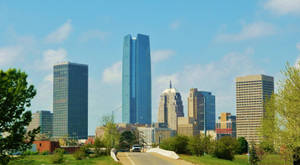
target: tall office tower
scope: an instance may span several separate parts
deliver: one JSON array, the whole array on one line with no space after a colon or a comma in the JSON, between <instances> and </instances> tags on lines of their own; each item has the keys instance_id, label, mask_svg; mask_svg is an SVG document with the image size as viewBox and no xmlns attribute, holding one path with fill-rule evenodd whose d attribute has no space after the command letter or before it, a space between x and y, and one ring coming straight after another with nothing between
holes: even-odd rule
<instances>
[{"instance_id":1,"label":"tall office tower","mask_svg":"<svg viewBox=\"0 0 300 165\"><path fill-rule=\"evenodd\" d=\"M132 37L131 35L127 35L124 37L123 50L122 89L122 119L123 123L151 124L152 119L151 106L151 68L150 47L149 36L138 34L136 38Z\"/></svg>"},{"instance_id":2,"label":"tall office tower","mask_svg":"<svg viewBox=\"0 0 300 165\"><path fill-rule=\"evenodd\" d=\"M158 123L165 123L170 129L175 130L177 131L178 121L178 117L183 117L184 115L183 110L183 106L181 96L179 92L174 88L173 89L170 81L170 88L164 90L160 96L160 101L158 115Z\"/></svg>"},{"instance_id":3,"label":"tall office tower","mask_svg":"<svg viewBox=\"0 0 300 165\"><path fill-rule=\"evenodd\" d=\"M66 62L54 66L53 103L53 111L54 115L53 120L53 134L54 138L56 138L68 136L69 138L82 139L87 139L88 135L88 66L83 64L78 64L74 63Z\"/></svg>"},{"instance_id":4,"label":"tall office tower","mask_svg":"<svg viewBox=\"0 0 300 165\"><path fill-rule=\"evenodd\" d=\"M51 137L52 135L53 116L53 115L50 111L46 111L42 110L44 111L37 111L37 112L32 114L32 120L29 125L27 129L27 131L33 130L34 129L40 127L40 132L41 134L45 134L46 136Z\"/></svg>"},{"instance_id":5,"label":"tall office tower","mask_svg":"<svg viewBox=\"0 0 300 165\"><path fill-rule=\"evenodd\" d=\"M270 96L274 91L274 81L273 77L264 75L248 75L250 76L238 77L236 79L236 102L237 124L237 137L245 137L247 141L256 143L259 142L260 138L258 133L258 129L261 125L261 121L264 115L264 105L266 98Z\"/></svg>"},{"instance_id":6,"label":"tall office tower","mask_svg":"<svg viewBox=\"0 0 300 165\"><path fill-rule=\"evenodd\" d=\"M222 112L224 113L221 113L216 124L216 129L217 139L219 139L224 136L230 136L235 138L236 136L236 116L232 115L230 114L232 113L228 113Z\"/></svg>"},{"instance_id":7,"label":"tall office tower","mask_svg":"<svg viewBox=\"0 0 300 165\"><path fill-rule=\"evenodd\" d=\"M188 99L188 117L192 118L197 125L199 130L204 130L202 131L211 130L215 130L215 115L216 117L215 108L215 96L210 93L212 92L198 91L197 88L192 88L191 90L190 88L190 93Z\"/></svg>"}]
</instances>

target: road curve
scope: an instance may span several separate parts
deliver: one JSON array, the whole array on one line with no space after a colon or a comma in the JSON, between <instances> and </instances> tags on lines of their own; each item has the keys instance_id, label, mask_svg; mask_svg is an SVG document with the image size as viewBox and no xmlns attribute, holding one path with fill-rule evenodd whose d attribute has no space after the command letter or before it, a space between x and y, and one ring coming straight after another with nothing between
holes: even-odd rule
<instances>
[{"instance_id":1,"label":"road curve","mask_svg":"<svg viewBox=\"0 0 300 165\"><path fill-rule=\"evenodd\" d=\"M122 164L123 165L191 165L193 164L180 159L177 160L166 157L155 153L148 153L130 152L119 152L117 155L117 156Z\"/></svg>"}]
</instances>

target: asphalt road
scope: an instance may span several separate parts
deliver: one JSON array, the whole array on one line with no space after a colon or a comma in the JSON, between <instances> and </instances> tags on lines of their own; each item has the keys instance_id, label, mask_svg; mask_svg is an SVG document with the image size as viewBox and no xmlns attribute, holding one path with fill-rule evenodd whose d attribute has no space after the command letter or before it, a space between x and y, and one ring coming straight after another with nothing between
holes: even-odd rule
<instances>
[{"instance_id":1,"label":"asphalt road","mask_svg":"<svg viewBox=\"0 0 300 165\"><path fill-rule=\"evenodd\" d=\"M193 164L180 159L178 160L173 159L154 153L143 153L137 152L119 152L117 155L117 156L122 164L123 165L191 165Z\"/></svg>"}]
</instances>

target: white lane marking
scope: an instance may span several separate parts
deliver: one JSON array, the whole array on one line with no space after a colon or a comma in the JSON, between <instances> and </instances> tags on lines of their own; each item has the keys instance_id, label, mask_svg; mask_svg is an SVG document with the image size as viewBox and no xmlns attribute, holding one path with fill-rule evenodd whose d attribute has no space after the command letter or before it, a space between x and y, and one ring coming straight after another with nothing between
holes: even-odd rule
<instances>
[{"instance_id":1,"label":"white lane marking","mask_svg":"<svg viewBox=\"0 0 300 165\"><path fill-rule=\"evenodd\" d=\"M131 158L129 156L127 152L126 155L128 158L128 159L132 165L136 165L135 164Z\"/></svg>"}]
</instances>

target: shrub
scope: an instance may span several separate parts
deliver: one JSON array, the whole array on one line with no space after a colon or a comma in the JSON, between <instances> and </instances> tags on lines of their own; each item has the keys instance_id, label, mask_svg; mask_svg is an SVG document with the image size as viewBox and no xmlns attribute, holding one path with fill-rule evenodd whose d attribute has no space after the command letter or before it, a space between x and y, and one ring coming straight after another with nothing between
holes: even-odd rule
<instances>
[{"instance_id":1,"label":"shrub","mask_svg":"<svg viewBox=\"0 0 300 165\"><path fill-rule=\"evenodd\" d=\"M224 136L226 137L223 137L219 140L216 142L216 146L213 155L214 156L218 158L229 160L233 160L234 158L234 154L238 146L238 145L237 141L233 138L229 136Z\"/></svg>"},{"instance_id":2,"label":"shrub","mask_svg":"<svg viewBox=\"0 0 300 165\"><path fill-rule=\"evenodd\" d=\"M249 160L251 165L257 165L260 160L256 152L256 149L254 144L252 142L251 147L249 151L250 156Z\"/></svg>"},{"instance_id":3,"label":"shrub","mask_svg":"<svg viewBox=\"0 0 300 165\"><path fill-rule=\"evenodd\" d=\"M64 156L63 155L65 151L63 149L57 148L57 150L56 148L52 157L52 163L57 164L63 163L64 159Z\"/></svg>"},{"instance_id":4,"label":"shrub","mask_svg":"<svg viewBox=\"0 0 300 165\"><path fill-rule=\"evenodd\" d=\"M173 151L179 154L187 154L189 152L187 148L188 142L188 137L184 136L176 136L174 137L173 137L163 140L161 144L160 145L161 148L164 149Z\"/></svg>"},{"instance_id":5,"label":"shrub","mask_svg":"<svg viewBox=\"0 0 300 165\"><path fill-rule=\"evenodd\" d=\"M26 150L28 151L23 152L23 155L38 155L38 152L36 150L35 152L30 150Z\"/></svg>"},{"instance_id":6,"label":"shrub","mask_svg":"<svg viewBox=\"0 0 300 165\"><path fill-rule=\"evenodd\" d=\"M243 137L239 137L237 141L238 141L238 146L236 152L238 154L243 154L248 152L248 144L247 140Z\"/></svg>"},{"instance_id":7,"label":"shrub","mask_svg":"<svg viewBox=\"0 0 300 165\"><path fill-rule=\"evenodd\" d=\"M190 137L188 143L188 148L190 152L194 155L199 156L203 156L205 151L205 147L206 147L204 142L204 138L199 135L198 136Z\"/></svg>"},{"instance_id":8,"label":"shrub","mask_svg":"<svg viewBox=\"0 0 300 165\"><path fill-rule=\"evenodd\" d=\"M40 154L42 155L49 155L49 151L45 151Z\"/></svg>"},{"instance_id":9,"label":"shrub","mask_svg":"<svg viewBox=\"0 0 300 165\"><path fill-rule=\"evenodd\" d=\"M73 157L77 160L81 160L84 159L86 155L85 154L83 151L79 149L79 151L78 149L75 153L74 151Z\"/></svg>"}]
</instances>

